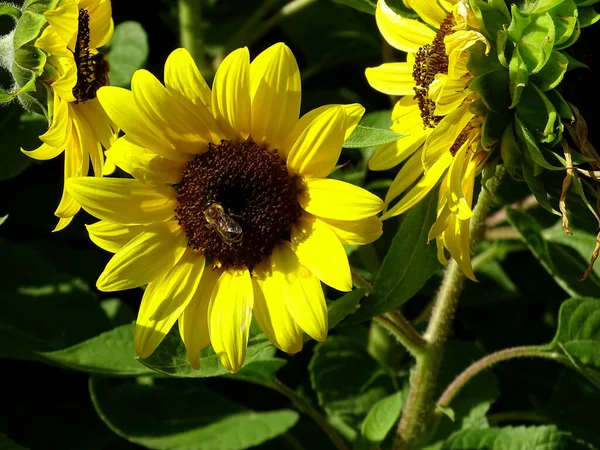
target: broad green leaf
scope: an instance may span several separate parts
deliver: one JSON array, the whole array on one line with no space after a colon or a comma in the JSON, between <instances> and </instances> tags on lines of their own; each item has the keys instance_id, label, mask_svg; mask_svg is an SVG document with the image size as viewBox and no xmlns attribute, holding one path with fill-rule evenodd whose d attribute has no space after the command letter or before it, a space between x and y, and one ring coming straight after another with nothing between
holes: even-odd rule
<instances>
[{"instance_id":1,"label":"broad green leaf","mask_svg":"<svg viewBox=\"0 0 600 450\"><path fill-rule=\"evenodd\" d=\"M556 244L571 248L584 260L589 260L594 250L596 243L596 235L575 227L571 226L570 230L573 234L567 235L563 230L560 220L554 226L544 229L543 234L544 239ZM600 264L594 265L593 273L600 278Z\"/></svg>"},{"instance_id":2,"label":"broad green leaf","mask_svg":"<svg viewBox=\"0 0 600 450\"><path fill-rule=\"evenodd\" d=\"M336 3L351 7L362 12L367 13L374 15L377 6L375 0L332 0Z\"/></svg>"},{"instance_id":3,"label":"broad green leaf","mask_svg":"<svg viewBox=\"0 0 600 450\"><path fill-rule=\"evenodd\" d=\"M336 417L343 423L356 429L371 409L377 402L395 391L392 380L384 368L380 366L378 362L369 355L364 346L349 337L339 335L329 336L327 341L317 345L309 366L309 370L312 386L317 394L319 403L325 410L329 416Z\"/></svg>"},{"instance_id":4,"label":"broad green leaf","mask_svg":"<svg viewBox=\"0 0 600 450\"><path fill-rule=\"evenodd\" d=\"M130 21L120 23L115 29L113 36L108 46L109 50L107 56L110 66L110 81L111 85L125 87L129 86L133 73L144 66L149 51L147 34L143 28L138 22Z\"/></svg>"},{"instance_id":5,"label":"broad green leaf","mask_svg":"<svg viewBox=\"0 0 600 450\"><path fill-rule=\"evenodd\" d=\"M229 375L230 378L250 382L277 389L275 385L276 381L275 373L286 365L287 361L279 358L271 358L273 359L256 360L244 366L240 371L233 375Z\"/></svg>"},{"instance_id":6,"label":"broad green leaf","mask_svg":"<svg viewBox=\"0 0 600 450\"><path fill-rule=\"evenodd\" d=\"M600 278L593 273L583 282L578 281L587 268L587 261L580 257L570 249L562 245L546 241L543 236L541 227L532 216L523 211L508 208L507 215L510 223L515 227L530 250L550 275L554 277L557 284L571 296L597 296L600 288Z\"/></svg>"},{"instance_id":7,"label":"broad green leaf","mask_svg":"<svg viewBox=\"0 0 600 450\"><path fill-rule=\"evenodd\" d=\"M459 431L453 435L441 445L440 450L538 450L589 450L589 447L582 443L578 443L566 434L561 432L554 426L548 426L522 427L511 427L480 429L468 429Z\"/></svg>"},{"instance_id":8,"label":"broad green leaf","mask_svg":"<svg viewBox=\"0 0 600 450\"><path fill-rule=\"evenodd\" d=\"M580 24L582 28L593 25L600 20L600 13L596 12L597 11L593 7L578 8L578 16Z\"/></svg>"},{"instance_id":9,"label":"broad green leaf","mask_svg":"<svg viewBox=\"0 0 600 450\"><path fill-rule=\"evenodd\" d=\"M328 323L329 329L333 328L345 319L349 315L353 313L361 300L365 295L364 289L356 289L329 303L328 308Z\"/></svg>"},{"instance_id":10,"label":"broad green leaf","mask_svg":"<svg viewBox=\"0 0 600 450\"><path fill-rule=\"evenodd\" d=\"M116 433L129 441L150 449L239 450L258 445L284 433L296 424L299 414L290 410L280 410L265 412L251 411L207 389L199 388L180 390L164 385L142 385L127 381L113 382L106 379L92 377L89 384L91 397L98 414L107 425Z\"/></svg>"},{"instance_id":11,"label":"broad green leaf","mask_svg":"<svg viewBox=\"0 0 600 450\"><path fill-rule=\"evenodd\" d=\"M396 308L400 306L414 296L439 267L434 243L427 243L428 232L435 219L437 200L437 192L432 192L427 197L405 214L399 228L382 264L381 268L373 284L373 292L361 303L361 307L349 320L350 324L366 320Z\"/></svg>"},{"instance_id":12,"label":"broad green leaf","mask_svg":"<svg viewBox=\"0 0 600 450\"><path fill-rule=\"evenodd\" d=\"M387 129L367 127L366 126L358 125L353 132L344 143L344 148L365 148L385 144L396 141L405 136Z\"/></svg>"},{"instance_id":13,"label":"broad green leaf","mask_svg":"<svg viewBox=\"0 0 600 450\"><path fill-rule=\"evenodd\" d=\"M565 301L561 306L559 314L557 333L553 340L547 347L557 351L565 350L570 355L587 364L593 365L600 368L600 299L596 298L576 298Z\"/></svg>"},{"instance_id":14,"label":"broad green leaf","mask_svg":"<svg viewBox=\"0 0 600 450\"><path fill-rule=\"evenodd\" d=\"M403 400L403 393L400 391L378 401L371 409L362 424L361 429L361 435L367 441L377 443L383 441L388 433L397 421L401 411Z\"/></svg>"},{"instance_id":15,"label":"broad green leaf","mask_svg":"<svg viewBox=\"0 0 600 450\"><path fill-rule=\"evenodd\" d=\"M3 450L28 450L24 447L18 444L9 438L6 434L2 433L0 433L0 449ZM2 15L1 12L2 12L1 7L1 3L0 6L0 15Z\"/></svg>"}]
</instances>

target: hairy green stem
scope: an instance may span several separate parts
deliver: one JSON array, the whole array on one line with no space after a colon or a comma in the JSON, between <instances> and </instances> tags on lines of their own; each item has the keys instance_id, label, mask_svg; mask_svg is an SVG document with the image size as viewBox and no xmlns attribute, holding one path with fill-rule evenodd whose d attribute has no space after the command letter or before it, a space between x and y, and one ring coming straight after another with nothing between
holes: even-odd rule
<instances>
[{"instance_id":1,"label":"hairy green stem","mask_svg":"<svg viewBox=\"0 0 600 450\"><path fill-rule=\"evenodd\" d=\"M375 321L394 335L402 345L404 345L411 354L416 357L423 355L426 351L427 342L423 338L404 317L401 313L397 311L391 312L375 317Z\"/></svg>"},{"instance_id":2,"label":"hairy green stem","mask_svg":"<svg viewBox=\"0 0 600 450\"><path fill-rule=\"evenodd\" d=\"M424 338L428 342L427 351L417 357L417 363L411 375L411 386L407 402L398 426L394 446L394 450L409 450L421 448L423 443L426 439L433 420L435 407L434 394L440 369L446 342L451 329L459 298L462 292L465 276L455 261L451 260L447 268L439 291L436 297L431 316ZM493 193L497 187L503 172L503 167L498 167L495 178L489 181L488 189L482 189L478 199L470 225L471 251L482 237L485 229L485 219L493 200Z\"/></svg>"},{"instance_id":3,"label":"hairy green stem","mask_svg":"<svg viewBox=\"0 0 600 450\"><path fill-rule=\"evenodd\" d=\"M305 413L315 421L328 436L337 450L350 450L346 443L343 439L322 415L313 407L309 401L300 396L294 391L282 383L277 381L275 388L282 394L289 398L295 405L299 409Z\"/></svg>"},{"instance_id":4,"label":"hairy green stem","mask_svg":"<svg viewBox=\"0 0 600 450\"><path fill-rule=\"evenodd\" d=\"M573 366L566 357L556 352L550 352L540 346L522 346L505 349L488 355L474 363L462 372L446 389L439 399L437 404L441 406L449 406L451 402L463 387L475 376L485 370L500 362L512 359L521 358L539 358L553 360L564 364L568 366Z\"/></svg>"},{"instance_id":5,"label":"hairy green stem","mask_svg":"<svg viewBox=\"0 0 600 450\"><path fill-rule=\"evenodd\" d=\"M206 57L204 45L204 26L202 16L203 4L204 0L178 0L179 12L180 38L181 45L189 51L202 73L206 73L209 69Z\"/></svg>"}]
</instances>

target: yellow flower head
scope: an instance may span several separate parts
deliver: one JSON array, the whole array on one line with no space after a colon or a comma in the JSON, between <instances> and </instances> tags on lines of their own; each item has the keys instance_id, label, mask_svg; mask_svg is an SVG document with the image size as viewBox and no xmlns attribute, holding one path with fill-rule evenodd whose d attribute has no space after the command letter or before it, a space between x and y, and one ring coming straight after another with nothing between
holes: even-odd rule
<instances>
[{"instance_id":1,"label":"yellow flower head","mask_svg":"<svg viewBox=\"0 0 600 450\"><path fill-rule=\"evenodd\" d=\"M108 83L108 63L97 49L108 42L112 35L114 26L112 21L110 0L61 0L57 6L44 14L48 24L36 42L36 46L48 54L48 61L43 78L49 87L51 125L48 131L40 137L44 144L34 151L21 151L36 160L49 160L65 152L64 178L88 175L90 160L95 175L100 176L106 171L102 147L108 148L117 129L102 109L96 97L97 90ZM55 232L67 226L80 207L64 189L61 201L55 213L59 220Z\"/></svg>"},{"instance_id":2,"label":"yellow flower head","mask_svg":"<svg viewBox=\"0 0 600 450\"><path fill-rule=\"evenodd\" d=\"M343 244L361 245L375 240L381 233L381 223L376 215L383 207L381 200L363 189L326 177L335 168L343 143L365 111L361 105L326 105L299 117L301 94L299 69L289 47L279 43L267 49L250 63L248 48L237 49L225 58L216 73L211 92L186 49L175 50L166 61L163 86L151 73L141 70L134 73L131 91L114 87L102 87L97 96L110 118L126 133L107 152L107 158L135 178L74 178L67 180L67 190L86 210L102 220L88 227L91 239L102 248L115 253L96 284L101 291L113 291L148 285L142 300L135 331L135 349L142 358L152 354L176 320L192 366L200 367L200 350L211 344L225 367L234 373L243 365L252 313L266 335L278 348L293 354L302 348L302 330L318 341L325 340L328 330L326 305L320 281L340 291L352 289L351 273Z\"/></svg>"},{"instance_id":3,"label":"yellow flower head","mask_svg":"<svg viewBox=\"0 0 600 450\"><path fill-rule=\"evenodd\" d=\"M474 280L471 267L468 233L475 175L480 171L489 153L480 143L482 120L469 107L479 96L469 88L472 77L467 68L469 48L478 42L483 42L489 50L489 43L478 30L478 25L467 1L404 0L406 4L417 12L424 23L398 15L382 0L378 0L376 18L380 32L390 45L407 53L407 62L389 63L366 70L366 77L372 87L386 94L402 96L395 106L392 115L392 130L408 136L393 143L381 146L370 160L369 167L373 170L385 170L405 161L386 195L384 219L403 213L418 203L441 181L438 205L438 219L430 231L429 239L437 239L439 261L446 264L444 249L448 250L466 274ZM390 208L390 203L403 193L403 197Z\"/></svg>"}]
</instances>

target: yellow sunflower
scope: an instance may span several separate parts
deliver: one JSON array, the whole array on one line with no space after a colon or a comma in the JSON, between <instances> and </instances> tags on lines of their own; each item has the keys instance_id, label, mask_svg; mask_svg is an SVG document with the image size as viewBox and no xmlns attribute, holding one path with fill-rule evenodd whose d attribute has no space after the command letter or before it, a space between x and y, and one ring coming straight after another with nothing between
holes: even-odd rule
<instances>
[{"instance_id":1,"label":"yellow sunflower","mask_svg":"<svg viewBox=\"0 0 600 450\"><path fill-rule=\"evenodd\" d=\"M96 97L97 90L108 83L108 63L97 49L107 43L113 34L113 24L110 0L61 0L55 8L44 13L48 25L34 44L48 54L48 60L43 78L49 86L49 96L51 124L49 130L39 138L44 142L38 149L31 151L22 150L26 155L38 160L49 160L65 152L64 177L87 176L91 160L94 175L101 176L103 172L111 172L105 167L103 148L108 148L117 130L103 110ZM65 228L81 208L64 189L62 198L55 214L60 219L54 231Z\"/></svg>"},{"instance_id":2,"label":"yellow sunflower","mask_svg":"<svg viewBox=\"0 0 600 450\"><path fill-rule=\"evenodd\" d=\"M480 143L482 118L473 113L469 107L479 96L469 88L472 77L467 68L468 58L467 50L477 42L483 42L489 52L489 44L483 35L477 31L478 24L466 0L455 1L405 0L406 5L418 13L423 22L403 17L392 10L383 0L378 0L376 12L377 25L385 40L394 47L407 53L407 62L382 64L378 67L365 69L367 80L374 89L390 95L402 96L393 109L391 129L408 137L378 148L368 166L373 170L385 170L404 162L385 197L386 211L381 219L398 215L410 209L424 198L441 180L438 204L438 219L430 231L429 239L436 239L439 261L446 265L445 248L469 278L475 279L471 266L468 234L475 175L480 171L489 153ZM390 207L390 203L402 194L402 198Z\"/></svg>"},{"instance_id":3,"label":"yellow sunflower","mask_svg":"<svg viewBox=\"0 0 600 450\"><path fill-rule=\"evenodd\" d=\"M335 168L343 143L365 111L359 104L322 106L299 117L301 96L300 75L295 59L288 47L280 43L265 50L250 63L248 48L236 49L222 61L210 90L186 49L177 49L166 61L163 85L148 71L140 70L133 75L131 91L114 87L101 87L97 97L111 119L126 133L106 152L108 160L132 175L133 179L97 178L68 178L67 189L86 211L102 220L88 227L90 237L98 246L115 253L96 284L101 291L115 291L146 285L134 334L136 353L145 358L153 352L176 321L192 367L200 367L200 350L211 344L224 366L235 373L244 361L252 313L270 341L286 353L301 351L303 331L320 342L327 336L327 309L320 281L342 292L352 289L351 272L343 244L359 245L371 242L381 235L381 222L375 215L384 207L381 200L364 189L326 177Z\"/></svg>"}]
</instances>

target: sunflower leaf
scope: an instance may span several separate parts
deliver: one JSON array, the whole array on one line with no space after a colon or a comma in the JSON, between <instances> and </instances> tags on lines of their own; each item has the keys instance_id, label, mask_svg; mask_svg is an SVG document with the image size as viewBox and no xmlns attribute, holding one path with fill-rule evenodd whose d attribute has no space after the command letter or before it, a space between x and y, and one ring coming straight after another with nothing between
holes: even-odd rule
<instances>
[{"instance_id":1,"label":"sunflower leaf","mask_svg":"<svg viewBox=\"0 0 600 450\"><path fill-rule=\"evenodd\" d=\"M396 141L405 136L394 132L388 129L376 128L358 125L353 132L344 143L344 148L362 148L375 146L390 143Z\"/></svg>"},{"instance_id":2,"label":"sunflower leaf","mask_svg":"<svg viewBox=\"0 0 600 450\"><path fill-rule=\"evenodd\" d=\"M403 393L400 391L380 400L371 408L361 426L361 434L366 441L377 443L382 442L397 420L402 408L403 400Z\"/></svg>"},{"instance_id":3,"label":"sunflower leaf","mask_svg":"<svg viewBox=\"0 0 600 450\"><path fill-rule=\"evenodd\" d=\"M109 50L107 54L107 58L111 66L110 75L110 79L111 85L116 86L125 87L129 86L133 73L144 66L149 52L148 40L147 33L138 22L131 21L127 21L119 24L115 29L114 34L108 46Z\"/></svg>"},{"instance_id":4,"label":"sunflower leaf","mask_svg":"<svg viewBox=\"0 0 600 450\"><path fill-rule=\"evenodd\" d=\"M362 12L374 15L376 8L376 1L372 0L332 0L335 2L343 5L348 6Z\"/></svg>"},{"instance_id":5,"label":"sunflower leaf","mask_svg":"<svg viewBox=\"0 0 600 450\"><path fill-rule=\"evenodd\" d=\"M107 379L92 377L89 383L90 394L95 408L102 420L117 434L132 442L151 449L181 449L210 450L215 449L240 450L258 445L284 433L297 423L299 416L295 411L285 409L265 412L252 411L216 393L204 388L196 388L181 390L165 385L143 385L128 381L112 381Z\"/></svg>"}]
</instances>

